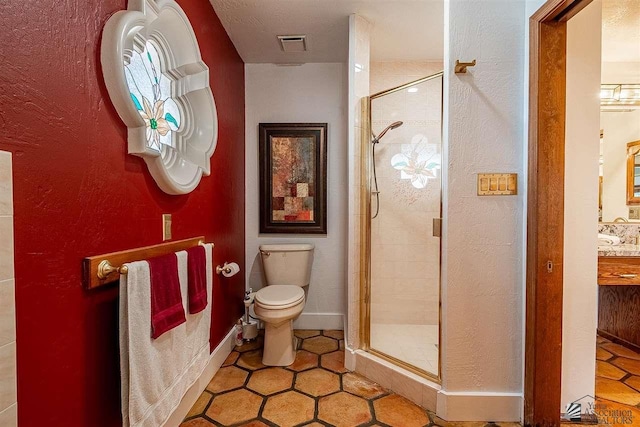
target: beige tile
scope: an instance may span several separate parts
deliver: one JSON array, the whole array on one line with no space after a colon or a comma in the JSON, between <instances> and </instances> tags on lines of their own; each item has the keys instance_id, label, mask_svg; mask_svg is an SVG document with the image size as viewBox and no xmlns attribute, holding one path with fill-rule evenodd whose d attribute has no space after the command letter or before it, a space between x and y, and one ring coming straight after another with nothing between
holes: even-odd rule
<instances>
[{"instance_id":1,"label":"beige tile","mask_svg":"<svg viewBox=\"0 0 640 427\"><path fill-rule=\"evenodd\" d=\"M13 215L13 201L12 180L12 168L11 153L0 151L0 215Z\"/></svg>"},{"instance_id":2,"label":"beige tile","mask_svg":"<svg viewBox=\"0 0 640 427\"><path fill-rule=\"evenodd\" d=\"M13 230L13 218L9 216L0 216L0 280L5 280L14 278L14 253Z\"/></svg>"},{"instance_id":3,"label":"beige tile","mask_svg":"<svg viewBox=\"0 0 640 427\"><path fill-rule=\"evenodd\" d=\"M0 412L0 426L5 427L17 427L17 404L13 404L13 405Z\"/></svg>"},{"instance_id":4,"label":"beige tile","mask_svg":"<svg viewBox=\"0 0 640 427\"><path fill-rule=\"evenodd\" d=\"M426 409L434 412L436 411L437 397L437 390L427 385L423 385L422 390L423 390L422 395L422 401L421 406Z\"/></svg>"},{"instance_id":5,"label":"beige tile","mask_svg":"<svg viewBox=\"0 0 640 427\"><path fill-rule=\"evenodd\" d=\"M15 341L0 348L0 410L7 408L17 402L16 385L16 364Z\"/></svg>"},{"instance_id":6,"label":"beige tile","mask_svg":"<svg viewBox=\"0 0 640 427\"><path fill-rule=\"evenodd\" d=\"M14 280L0 281L0 347L10 342L15 341L15 301Z\"/></svg>"},{"instance_id":7,"label":"beige tile","mask_svg":"<svg viewBox=\"0 0 640 427\"><path fill-rule=\"evenodd\" d=\"M422 384L410 378L408 378L403 375L396 373L392 378L392 390L396 393L408 399L417 405L422 405Z\"/></svg>"}]
</instances>

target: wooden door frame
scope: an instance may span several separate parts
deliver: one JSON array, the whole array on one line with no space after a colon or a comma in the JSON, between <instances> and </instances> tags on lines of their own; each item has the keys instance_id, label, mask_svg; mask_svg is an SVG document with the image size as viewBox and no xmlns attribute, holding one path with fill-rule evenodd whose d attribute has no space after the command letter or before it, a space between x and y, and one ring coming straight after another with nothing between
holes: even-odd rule
<instances>
[{"instance_id":1,"label":"wooden door frame","mask_svg":"<svg viewBox=\"0 0 640 427\"><path fill-rule=\"evenodd\" d=\"M529 426L560 426L562 351L564 196L566 77L566 49L567 21L593 0L548 0L530 19L529 144L527 244L526 313L524 400L524 425Z\"/></svg>"}]
</instances>

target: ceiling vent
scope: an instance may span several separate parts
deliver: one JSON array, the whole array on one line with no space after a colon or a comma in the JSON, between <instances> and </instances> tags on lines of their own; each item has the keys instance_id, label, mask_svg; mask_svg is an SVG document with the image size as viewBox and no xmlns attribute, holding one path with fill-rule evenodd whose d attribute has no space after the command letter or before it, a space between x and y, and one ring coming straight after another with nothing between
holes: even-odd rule
<instances>
[{"instance_id":1,"label":"ceiling vent","mask_svg":"<svg viewBox=\"0 0 640 427\"><path fill-rule=\"evenodd\" d=\"M307 51L306 40L306 35L281 35L277 36L280 43L281 49L285 52L303 52Z\"/></svg>"}]
</instances>

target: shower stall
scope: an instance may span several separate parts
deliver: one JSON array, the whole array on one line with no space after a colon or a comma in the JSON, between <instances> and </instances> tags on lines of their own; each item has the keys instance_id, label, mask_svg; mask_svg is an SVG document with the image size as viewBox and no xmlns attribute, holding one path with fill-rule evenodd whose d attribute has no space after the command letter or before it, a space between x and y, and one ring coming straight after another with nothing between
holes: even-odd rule
<instances>
[{"instance_id":1,"label":"shower stall","mask_svg":"<svg viewBox=\"0 0 640 427\"><path fill-rule=\"evenodd\" d=\"M365 181L362 198L366 212L362 226L365 271L362 282L363 306L361 323L365 350L421 375L436 380L440 378L440 290L442 162L442 98L443 72L438 73L370 96L365 114L369 115L370 137L365 152L363 168Z\"/></svg>"}]
</instances>

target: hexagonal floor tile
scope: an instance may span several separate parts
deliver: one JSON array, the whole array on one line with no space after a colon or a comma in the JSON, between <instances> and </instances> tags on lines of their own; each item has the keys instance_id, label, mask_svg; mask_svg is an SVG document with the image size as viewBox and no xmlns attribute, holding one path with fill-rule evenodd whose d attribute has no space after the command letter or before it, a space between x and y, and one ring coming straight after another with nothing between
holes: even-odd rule
<instances>
[{"instance_id":1,"label":"hexagonal floor tile","mask_svg":"<svg viewBox=\"0 0 640 427\"><path fill-rule=\"evenodd\" d=\"M225 360L222 365L223 367L225 366L229 366L234 364L238 358L240 354L241 353L235 352L237 351L232 351L229 355Z\"/></svg>"},{"instance_id":2,"label":"hexagonal floor tile","mask_svg":"<svg viewBox=\"0 0 640 427\"><path fill-rule=\"evenodd\" d=\"M328 423L337 427L351 427L372 421L372 415L369 408L368 402L363 399L344 392L340 392L332 395L321 398L318 404L318 418Z\"/></svg>"},{"instance_id":3,"label":"hexagonal floor tile","mask_svg":"<svg viewBox=\"0 0 640 427\"><path fill-rule=\"evenodd\" d=\"M298 372L312 368L317 367L318 363L319 356L316 354L308 352L304 350L298 350L294 362L290 365L287 368Z\"/></svg>"},{"instance_id":4,"label":"hexagonal floor tile","mask_svg":"<svg viewBox=\"0 0 640 427\"><path fill-rule=\"evenodd\" d=\"M261 421L257 420L255 420L241 425L240 427L269 427L269 426Z\"/></svg>"},{"instance_id":5,"label":"hexagonal floor tile","mask_svg":"<svg viewBox=\"0 0 640 427\"><path fill-rule=\"evenodd\" d=\"M293 391L289 391L278 395L267 398L263 411L262 416L266 419L279 426L286 427L297 425L307 421L311 421L314 417L315 407L315 403L313 399L309 397Z\"/></svg>"},{"instance_id":6,"label":"hexagonal floor tile","mask_svg":"<svg viewBox=\"0 0 640 427\"><path fill-rule=\"evenodd\" d=\"M640 391L640 377L638 376L631 376L624 381L625 383L626 384L634 388L635 389Z\"/></svg>"},{"instance_id":7,"label":"hexagonal floor tile","mask_svg":"<svg viewBox=\"0 0 640 427\"><path fill-rule=\"evenodd\" d=\"M250 370L255 370L260 369L266 367L262 363L262 350L254 350L252 351L248 351L241 354L236 363L236 365Z\"/></svg>"},{"instance_id":8,"label":"hexagonal floor tile","mask_svg":"<svg viewBox=\"0 0 640 427\"><path fill-rule=\"evenodd\" d=\"M414 404L407 399L398 395L395 394L383 397L373 402L376 419L386 424L394 426L415 427L421 427L430 423L429 418L425 410Z\"/></svg>"},{"instance_id":9,"label":"hexagonal floor tile","mask_svg":"<svg viewBox=\"0 0 640 427\"><path fill-rule=\"evenodd\" d=\"M622 346L621 345L609 342L610 343L605 343L599 346L609 352L621 357L624 357L630 359L640 360L640 355L634 351Z\"/></svg>"},{"instance_id":10,"label":"hexagonal floor tile","mask_svg":"<svg viewBox=\"0 0 640 427\"><path fill-rule=\"evenodd\" d=\"M334 339L322 336L316 336L318 337L309 338L304 340L302 346L303 349L317 354L323 354L338 350L338 341L334 340Z\"/></svg>"},{"instance_id":11,"label":"hexagonal floor tile","mask_svg":"<svg viewBox=\"0 0 640 427\"><path fill-rule=\"evenodd\" d=\"M343 390L356 395L368 399L372 399L388 392L381 386L356 373L348 373L343 376Z\"/></svg>"},{"instance_id":12,"label":"hexagonal floor tile","mask_svg":"<svg viewBox=\"0 0 640 427\"><path fill-rule=\"evenodd\" d=\"M186 418L189 418L198 415L202 414L205 410L212 398L212 395L205 390L199 397L188 413L187 412Z\"/></svg>"},{"instance_id":13,"label":"hexagonal floor tile","mask_svg":"<svg viewBox=\"0 0 640 427\"><path fill-rule=\"evenodd\" d=\"M619 357L611 362L611 363L629 373L636 375L640 375L640 360L629 359L623 357Z\"/></svg>"},{"instance_id":14,"label":"hexagonal floor tile","mask_svg":"<svg viewBox=\"0 0 640 427\"><path fill-rule=\"evenodd\" d=\"M597 360L596 363L596 375L602 377L608 378L616 380L619 380L628 374L622 370L614 366L609 363L603 361Z\"/></svg>"},{"instance_id":15,"label":"hexagonal floor tile","mask_svg":"<svg viewBox=\"0 0 640 427\"><path fill-rule=\"evenodd\" d=\"M322 334L325 336L327 336L335 339L340 340L344 338L344 334L342 330L324 330Z\"/></svg>"},{"instance_id":16,"label":"hexagonal floor tile","mask_svg":"<svg viewBox=\"0 0 640 427\"><path fill-rule=\"evenodd\" d=\"M597 349L596 358L598 360L606 361L606 360L610 359L613 355L607 351L602 348L598 347Z\"/></svg>"},{"instance_id":17,"label":"hexagonal floor tile","mask_svg":"<svg viewBox=\"0 0 640 427\"><path fill-rule=\"evenodd\" d=\"M304 339L320 335L321 331L319 330L294 330L294 335L299 338Z\"/></svg>"},{"instance_id":18,"label":"hexagonal floor tile","mask_svg":"<svg viewBox=\"0 0 640 427\"><path fill-rule=\"evenodd\" d=\"M245 389L241 389L216 396L213 400L206 413L208 417L224 425L229 425L251 420L257 417L262 404L263 398Z\"/></svg>"},{"instance_id":19,"label":"hexagonal floor tile","mask_svg":"<svg viewBox=\"0 0 640 427\"><path fill-rule=\"evenodd\" d=\"M324 369L318 368L302 372L297 375L295 383L295 388L301 391L316 397L326 395L340 390L340 380L339 376Z\"/></svg>"},{"instance_id":20,"label":"hexagonal floor tile","mask_svg":"<svg viewBox=\"0 0 640 427\"><path fill-rule=\"evenodd\" d=\"M248 375L247 372L234 366L220 368L219 370L208 385L206 389L214 393L218 393L240 387L243 385Z\"/></svg>"},{"instance_id":21,"label":"hexagonal floor tile","mask_svg":"<svg viewBox=\"0 0 640 427\"><path fill-rule=\"evenodd\" d=\"M262 348L264 339L263 336L259 336L254 340L249 342L245 342L240 346L236 346L234 350L242 353L243 352L256 350Z\"/></svg>"},{"instance_id":22,"label":"hexagonal floor tile","mask_svg":"<svg viewBox=\"0 0 640 427\"><path fill-rule=\"evenodd\" d=\"M596 397L621 403L633 406L640 404L640 394L630 387L618 381L600 377L596 377Z\"/></svg>"},{"instance_id":23,"label":"hexagonal floor tile","mask_svg":"<svg viewBox=\"0 0 640 427\"><path fill-rule=\"evenodd\" d=\"M203 418L196 418L184 422L180 424L180 427L212 427L216 425L207 420Z\"/></svg>"},{"instance_id":24,"label":"hexagonal floor tile","mask_svg":"<svg viewBox=\"0 0 640 427\"><path fill-rule=\"evenodd\" d=\"M263 395L267 395L291 388L293 380L293 373L282 368L277 367L275 368L269 368L253 372L246 387Z\"/></svg>"},{"instance_id":25,"label":"hexagonal floor tile","mask_svg":"<svg viewBox=\"0 0 640 427\"><path fill-rule=\"evenodd\" d=\"M334 352L329 353L321 355L321 366L326 369L339 373L343 373L348 372L344 365L344 351L339 350Z\"/></svg>"}]
</instances>

